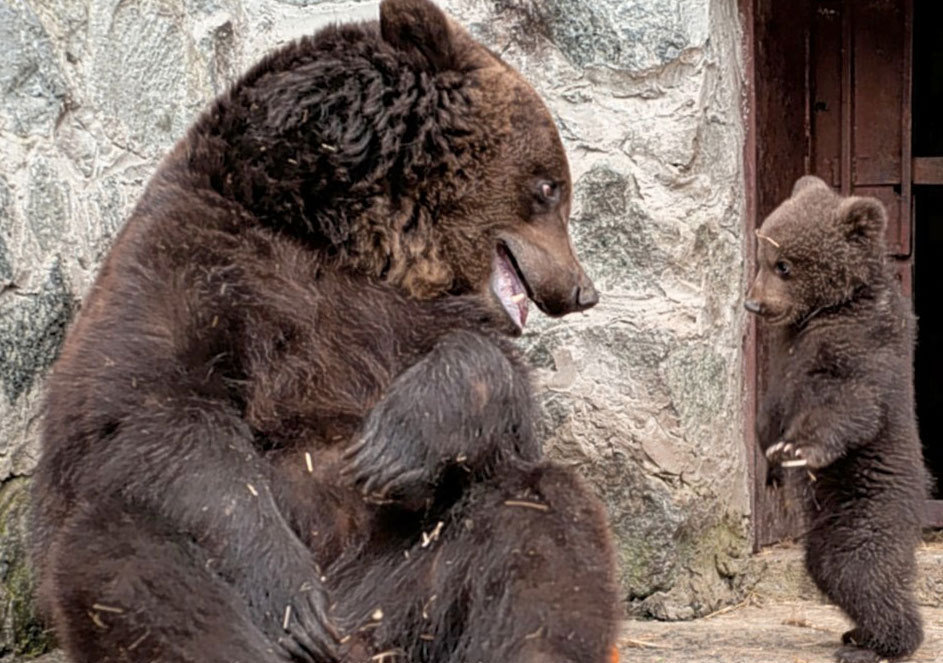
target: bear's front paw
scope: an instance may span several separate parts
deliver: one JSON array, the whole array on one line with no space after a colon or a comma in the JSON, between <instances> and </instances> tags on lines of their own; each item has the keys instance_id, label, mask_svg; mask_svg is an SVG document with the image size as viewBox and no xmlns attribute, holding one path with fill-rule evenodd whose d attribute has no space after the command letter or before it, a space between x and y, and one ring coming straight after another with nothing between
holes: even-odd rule
<instances>
[{"instance_id":1,"label":"bear's front paw","mask_svg":"<svg viewBox=\"0 0 943 663\"><path fill-rule=\"evenodd\" d=\"M814 444L799 444L781 440L768 448L765 453L768 462L772 465L776 465L783 468L806 467L813 469L822 468L832 463L836 459L821 446Z\"/></svg>"},{"instance_id":2,"label":"bear's front paw","mask_svg":"<svg viewBox=\"0 0 943 663\"><path fill-rule=\"evenodd\" d=\"M280 649L294 661L301 661L313 663L326 663L338 660L337 649L339 635L328 614L328 599L322 588L314 583L303 584L297 593L285 604L282 626L284 633L277 641Z\"/></svg>"},{"instance_id":3,"label":"bear's front paw","mask_svg":"<svg viewBox=\"0 0 943 663\"><path fill-rule=\"evenodd\" d=\"M785 428L780 440L767 450L767 458L774 458L785 467L805 466L811 469L819 469L829 466L839 458L845 451L835 426L835 414L825 408L808 408L794 416Z\"/></svg>"},{"instance_id":4,"label":"bear's front paw","mask_svg":"<svg viewBox=\"0 0 943 663\"><path fill-rule=\"evenodd\" d=\"M274 544L267 561L269 565L261 565L254 559L256 566L241 577L240 589L253 615L254 621L270 638L280 659L294 663L334 663L338 658L340 635L330 613L330 598L323 586L319 570L310 558L310 554L299 542L297 547L280 548Z\"/></svg>"},{"instance_id":5,"label":"bear's front paw","mask_svg":"<svg viewBox=\"0 0 943 663\"><path fill-rule=\"evenodd\" d=\"M820 445L793 443L781 440L767 449L765 453L767 460L770 464L784 468L807 467L813 469L824 467L834 460Z\"/></svg>"},{"instance_id":6,"label":"bear's front paw","mask_svg":"<svg viewBox=\"0 0 943 663\"><path fill-rule=\"evenodd\" d=\"M375 503L385 503L394 502L407 508L416 509L423 508L434 493L437 464L426 443L421 424L412 421L410 416L384 416L385 407L379 412L375 410L368 418L359 438L345 453L342 474L362 491L366 499Z\"/></svg>"},{"instance_id":7,"label":"bear's front paw","mask_svg":"<svg viewBox=\"0 0 943 663\"><path fill-rule=\"evenodd\" d=\"M805 451L797 445L780 440L766 449L765 454L767 460L771 467L803 467L808 465L808 460L805 456Z\"/></svg>"}]
</instances>

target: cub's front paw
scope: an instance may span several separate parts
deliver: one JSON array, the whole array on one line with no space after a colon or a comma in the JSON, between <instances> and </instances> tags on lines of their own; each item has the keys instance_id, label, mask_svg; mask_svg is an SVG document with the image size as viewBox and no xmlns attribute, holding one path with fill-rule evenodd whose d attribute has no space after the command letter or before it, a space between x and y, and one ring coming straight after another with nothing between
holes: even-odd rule
<instances>
[{"instance_id":1,"label":"cub's front paw","mask_svg":"<svg viewBox=\"0 0 943 663\"><path fill-rule=\"evenodd\" d=\"M804 451L800 449L797 445L780 440L766 449L765 455L770 467L802 467L808 465L808 461L804 456Z\"/></svg>"},{"instance_id":2,"label":"cub's front paw","mask_svg":"<svg viewBox=\"0 0 943 663\"><path fill-rule=\"evenodd\" d=\"M813 444L799 444L782 440L767 448L765 452L768 463L784 468L805 467L812 469L825 467L835 460L821 446Z\"/></svg>"}]
</instances>

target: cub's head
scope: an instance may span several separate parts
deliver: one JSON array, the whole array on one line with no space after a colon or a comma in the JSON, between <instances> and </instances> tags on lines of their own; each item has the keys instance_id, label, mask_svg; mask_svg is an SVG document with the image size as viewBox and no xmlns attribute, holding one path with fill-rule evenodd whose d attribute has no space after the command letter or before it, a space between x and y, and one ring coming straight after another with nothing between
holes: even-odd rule
<instances>
[{"instance_id":1,"label":"cub's head","mask_svg":"<svg viewBox=\"0 0 943 663\"><path fill-rule=\"evenodd\" d=\"M883 273L885 247L884 236L887 215L879 200L868 197L840 197L822 180L814 176L804 176L797 181L790 197L768 216L757 233L757 255L758 271L745 301L745 307L772 325L788 325L800 323L821 309L850 301L861 288L868 286Z\"/></svg>"},{"instance_id":2,"label":"cub's head","mask_svg":"<svg viewBox=\"0 0 943 663\"><path fill-rule=\"evenodd\" d=\"M552 117L532 86L497 56L478 43L427 0L384 0L380 6L380 29L382 37L407 63L438 84L437 128L446 151L439 170L433 169L427 180L416 183L428 202L404 242L416 241L426 245L421 253L414 251L399 268L404 286L416 296L481 292L513 322L512 332L520 332L527 319L529 300L552 317L587 309L597 304L597 292L578 260L568 232L572 187L567 158Z\"/></svg>"}]
</instances>

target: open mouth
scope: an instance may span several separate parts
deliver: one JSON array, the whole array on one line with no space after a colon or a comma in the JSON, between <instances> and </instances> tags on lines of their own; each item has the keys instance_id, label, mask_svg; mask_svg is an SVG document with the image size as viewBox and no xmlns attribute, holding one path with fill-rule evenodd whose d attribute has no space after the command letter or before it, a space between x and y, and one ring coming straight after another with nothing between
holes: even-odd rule
<instances>
[{"instance_id":1,"label":"open mouth","mask_svg":"<svg viewBox=\"0 0 943 663\"><path fill-rule=\"evenodd\" d=\"M498 244L495 254L491 279L491 288L501 303L504 309L520 331L524 329L528 313L528 294L526 280L521 272L508 248L503 244Z\"/></svg>"}]
</instances>

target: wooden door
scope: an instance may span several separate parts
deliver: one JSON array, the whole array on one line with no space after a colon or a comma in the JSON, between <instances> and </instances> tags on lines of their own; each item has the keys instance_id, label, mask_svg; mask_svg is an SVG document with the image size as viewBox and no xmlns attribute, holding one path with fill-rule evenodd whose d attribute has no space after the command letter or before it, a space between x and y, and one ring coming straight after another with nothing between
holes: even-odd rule
<instances>
[{"instance_id":1,"label":"wooden door","mask_svg":"<svg viewBox=\"0 0 943 663\"><path fill-rule=\"evenodd\" d=\"M912 156L912 113L914 0L807 0L796 2L773 0L741 1L742 20L753 27L745 33L753 84L748 94L751 110L745 154L749 212L756 227L789 194L793 182L801 174L814 173L845 195L866 195L880 198L888 210L887 242L889 257L895 264L905 295L913 296L914 254L914 184L943 183L943 159ZM753 466L756 547L801 535L802 522L797 485L772 490L765 486L766 462L758 452L752 430L747 435ZM755 377L751 378L757 394L764 393L766 348L762 328L747 338L747 353L755 353ZM926 523L943 527L943 501L928 502ZM755 393L745 407L756 408ZM748 248L748 259L752 262L754 247ZM747 414L751 427L755 410Z\"/></svg>"}]
</instances>

